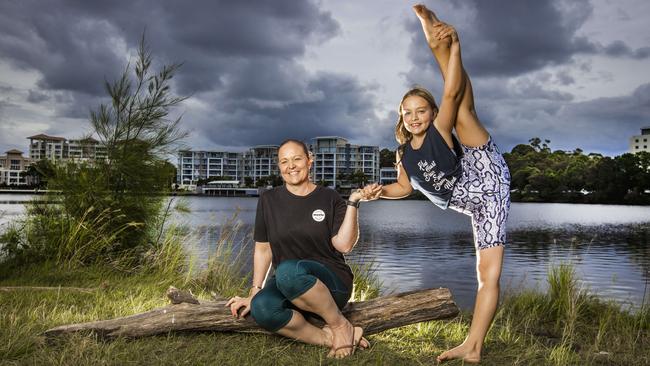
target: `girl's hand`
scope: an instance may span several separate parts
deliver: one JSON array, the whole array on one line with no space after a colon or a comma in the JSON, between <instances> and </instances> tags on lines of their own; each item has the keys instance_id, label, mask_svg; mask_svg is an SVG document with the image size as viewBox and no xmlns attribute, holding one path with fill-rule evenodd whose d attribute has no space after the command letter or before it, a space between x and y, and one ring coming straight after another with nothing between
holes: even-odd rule
<instances>
[{"instance_id":1,"label":"girl's hand","mask_svg":"<svg viewBox=\"0 0 650 366\"><path fill-rule=\"evenodd\" d=\"M372 183L372 184L367 185L362 189L360 190L364 201L370 201L375 200L379 198L381 194L383 186L376 183Z\"/></svg>"},{"instance_id":2,"label":"girl's hand","mask_svg":"<svg viewBox=\"0 0 650 366\"><path fill-rule=\"evenodd\" d=\"M454 27L446 23L441 22L436 28L436 32L434 36L436 40L442 40L448 37L450 37L452 41L453 42L457 42L459 41L457 32L456 31Z\"/></svg>"}]
</instances>

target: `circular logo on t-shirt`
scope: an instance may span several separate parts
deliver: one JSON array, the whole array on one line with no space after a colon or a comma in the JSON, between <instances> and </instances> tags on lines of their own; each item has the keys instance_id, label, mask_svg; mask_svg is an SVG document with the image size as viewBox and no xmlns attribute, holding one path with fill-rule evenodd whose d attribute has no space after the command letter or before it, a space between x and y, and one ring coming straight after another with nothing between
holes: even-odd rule
<instances>
[{"instance_id":1,"label":"circular logo on t-shirt","mask_svg":"<svg viewBox=\"0 0 650 366\"><path fill-rule=\"evenodd\" d=\"M322 222L325 218L325 214L323 210L319 209L318 209L314 211L313 210L312 217L316 222Z\"/></svg>"}]
</instances>

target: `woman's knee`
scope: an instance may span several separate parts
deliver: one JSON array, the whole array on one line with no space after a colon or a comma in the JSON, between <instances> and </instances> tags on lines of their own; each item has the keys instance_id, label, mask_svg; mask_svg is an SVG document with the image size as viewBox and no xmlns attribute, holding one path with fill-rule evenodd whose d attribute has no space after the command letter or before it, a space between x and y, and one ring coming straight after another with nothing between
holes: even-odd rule
<instances>
[{"instance_id":1,"label":"woman's knee","mask_svg":"<svg viewBox=\"0 0 650 366\"><path fill-rule=\"evenodd\" d=\"M291 300L303 294L314 286L317 280L316 277L308 273L308 269L302 265L300 260L287 260L279 264L275 272L276 280L276 284L278 288L287 299Z\"/></svg>"},{"instance_id":2,"label":"woman's knee","mask_svg":"<svg viewBox=\"0 0 650 366\"><path fill-rule=\"evenodd\" d=\"M283 306L282 301L274 297L266 296L263 292L259 292L251 301L251 315L257 324L268 331L275 332L285 326L291 318L292 312L291 310Z\"/></svg>"}]
</instances>

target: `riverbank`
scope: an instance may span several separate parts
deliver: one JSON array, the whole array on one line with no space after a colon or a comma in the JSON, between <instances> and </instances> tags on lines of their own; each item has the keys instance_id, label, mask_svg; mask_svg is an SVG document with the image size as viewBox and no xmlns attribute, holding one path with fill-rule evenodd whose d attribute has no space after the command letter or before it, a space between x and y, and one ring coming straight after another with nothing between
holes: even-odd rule
<instances>
[{"instance_id":1,"label":"riverbank","mask_svg":"<svg viewBox=\"0 0 650 366\"><path fill-rule=\"evenodd\" d=\"M274 336L212 333L180 334L131 340L102 341L93 336L75 336L48 344L38 334L57 325L126 316L167 304L164 291L171 285L191 289L200 298L210 298L209 291L195 279L184 274L164 275L153 272L127 274L104 267L95 267L65 271L53 265L33 265L14 270L0 269L0 286L43 286L62 287L56 290L22 289L0 292L0 363L12 365L33 364L79 365L96 364L159 364L163 365L194 364L287 365L339 364L326 358L326 350ZM520 364L524 365L609 364L650 364L650 329L648 308L631 314L610 303L602 302L579 289L571 267L560 266L549 275L549 293L517 292L506 294L486 342L482 365ZM466 313L453 320L422 323L388 331L369 337L373 345L370 350L359 352L340 364L417 365L435 363L435 355L462 341L468 329L471 317ZM230 296L239 291L232 287L223 295ZM90 289L85 292L67 287ZM448 364L460 365L458 361Z\"/></svg>"}]
</instances>

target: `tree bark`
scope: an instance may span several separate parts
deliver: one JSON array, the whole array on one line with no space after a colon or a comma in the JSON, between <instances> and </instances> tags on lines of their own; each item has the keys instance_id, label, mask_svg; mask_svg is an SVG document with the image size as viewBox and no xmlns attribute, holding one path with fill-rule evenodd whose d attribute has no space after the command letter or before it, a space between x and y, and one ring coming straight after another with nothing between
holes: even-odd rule
<instances>
[{"instance_id":1,"label":"tree bark","mask_svg":"<svg viewBox=\"0 0 650 366\"><path fill-rule=\"evenodd\" d=\"M226 300L212 301L197 300L190 293L170 288L166 294L172 302L183 301L146 312L114 319L60 326L45 331L44 335L49 338L78 332L91 332L106 338L122 337L133 338L163 334L170 332L199 331L244 332L268 333L257 325L249 316L244 319L235 319L225 305ZM447 288L441 288L407 292L349 304L343 309L343 313L351 323L364 329L364 334L369 335L389 329L425 321L452 318L460 312ZM321 320L310 317L309 321L319 326L324 325Z\"/></svg>"}]
</instances>

